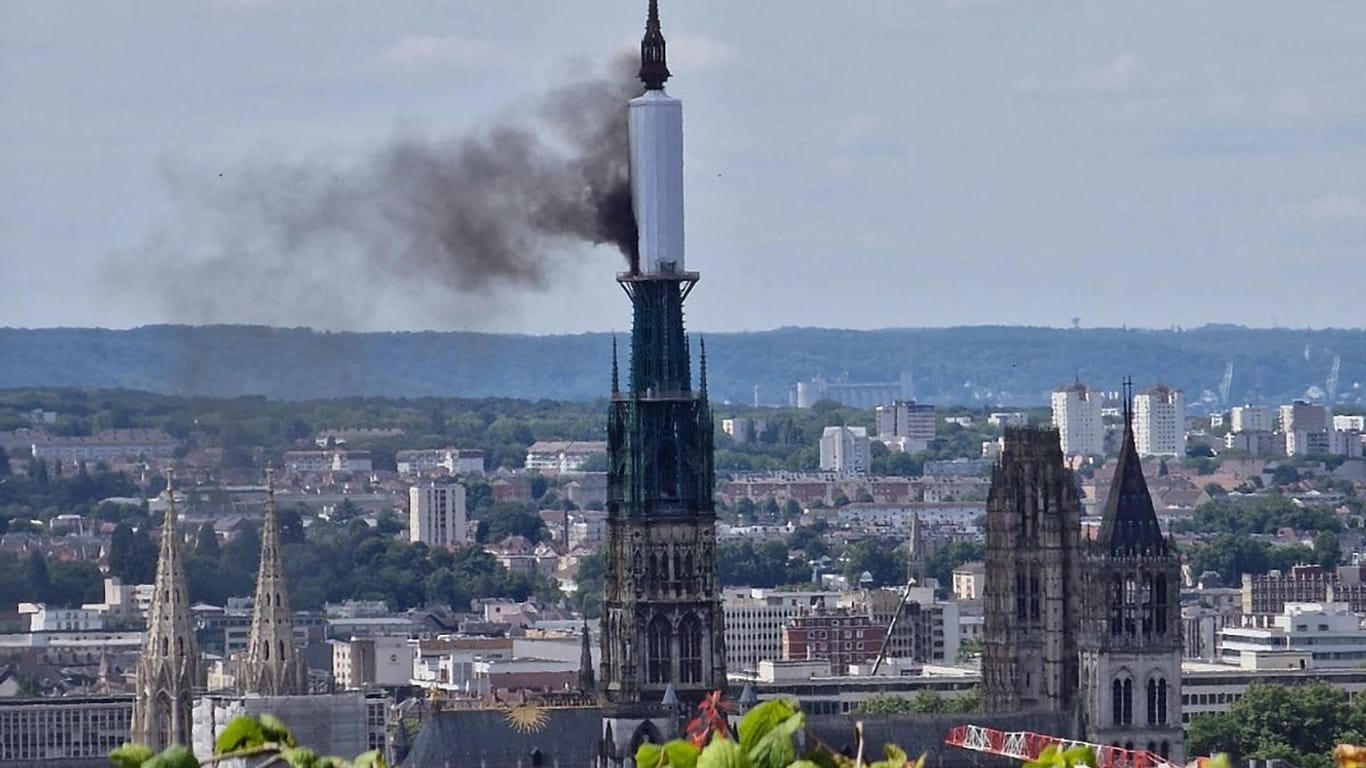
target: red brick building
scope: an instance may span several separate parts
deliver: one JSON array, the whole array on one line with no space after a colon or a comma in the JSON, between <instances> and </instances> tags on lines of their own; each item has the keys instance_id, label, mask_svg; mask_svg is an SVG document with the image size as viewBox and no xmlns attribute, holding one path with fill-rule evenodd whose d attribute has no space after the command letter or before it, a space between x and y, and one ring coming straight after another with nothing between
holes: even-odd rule
<instances>
[{"instance_id":1,"label":"red brick building","mask_svg":"<svg viewBox=\"0 0 1366 768\"><path fill-rule=\"evenodd\" d=\"M850 664L869 663L876 658L886 633L886 627L874 624L869 616L840 611L819 612L791 619L783 629L782 646L783 660L819 660L830 659L835 674L846 674Z\"/></svg>"}]
</instances>

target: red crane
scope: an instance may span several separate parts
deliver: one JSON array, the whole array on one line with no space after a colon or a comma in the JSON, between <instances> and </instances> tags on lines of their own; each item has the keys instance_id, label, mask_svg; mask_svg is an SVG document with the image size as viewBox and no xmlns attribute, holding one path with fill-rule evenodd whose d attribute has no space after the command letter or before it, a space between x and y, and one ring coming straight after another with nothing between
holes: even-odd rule
<instances>
[{"instance_id":1,"label":"red crane","mask_svg":"<svg viewBox=\"0 0 1366 768\"><path fill-rule=\"evenodd\" d=\"M1128 750L1117 747L1061 738L1055 736L1028 731L1004 731L976 725L962 725L951 728L945 740L948 745L970 750L1031 762L1036 760L1050 746L1057 746L1064 750L1077 746L1089 746L1095 751L1098 765L1093 768L1183 768L1153 752L1142 750ZM1196 760L1196 766L1203 761Z\"/></svg>"}]
</instances>

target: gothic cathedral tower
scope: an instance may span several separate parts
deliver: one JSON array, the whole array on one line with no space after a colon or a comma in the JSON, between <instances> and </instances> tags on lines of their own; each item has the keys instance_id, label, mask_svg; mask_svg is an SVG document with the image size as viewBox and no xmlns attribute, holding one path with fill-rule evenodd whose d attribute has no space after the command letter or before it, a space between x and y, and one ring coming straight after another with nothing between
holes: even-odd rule
<instances>
[{"instance_id":1,"label":"gothic cathedral tower","mask_svg":"<svg viewBox=\"0 0 1366 768\"><path fill-rule=\"evenodd\" d=\"M1076 588L1079 583L1077 556L1081 505L1072 472L1065 467L1057 430L1026 427L1005 430L1003 451L993 470L987 505L986 583L984 593L983 702L986 712L1042 711L1074 714L1077 699Z\"/></svg>"},{"instance_id":2,"label":"gothic cathedral tower","mask_svg":"<svg viewBox=\"0 0 1366 768\"><path fill-rule=\"evenodd\" d=\"M194 637L186 579L181 554L173 486L168 476L167 493L170 499L164 518L153 596L142 654L137 663L132 741L159 751L172 744L191 745L193 695L204 686L205 675Z\"/></svg>"},{"instance_id":3,"label":"gothic cathedral tower","mask_svg":"<svg viewBox=\"0 0 1366 768\"><path fill-rule=\"evenodd\" d=\"M1160 529L1137 452L1132 425L1131 384L1126 382L1123 442L1097 540L1087 543L1083 575L1085 604L1080 635L1080 658L1083 692L1082 719L1086 738L1092 742L1153 752L1180 764L1184 758L1181 700L1182 631L1179 599L1181 563Z\"/></svg>"},{"instance_id":4,"label":"gothic cathedral tower","mask_svg":"<svg viewBox=\"0 0 1366 768\"><path fill-rule=\"evenodd\" d=\"M267 468L267 498L264 524L261 537L262 547L255 596L254 610L248 649L238 676L238 684L241 692L267 695L303 695L309 693L307 669L294 644L292 617L285 577L280 530L276 510L272 471Z\"/></svg>"},{"instance_id":5,"label":"gothic cathedral tower","mask_svg":"<svg viewBox=\"0 0 1366 768\"><path fill-rule=\"evenodd\" d=\"M640 75L645 92L629 104L632 198L639 229L639 253L630 270L617 276L634 309L627 391L620 391L614 346L611 402L608 426L609 476L606 568L603 605L599 693L610 712L627 712L633 705L686 704L726 685L723 616L718 594L713 496L713 423L707 397L704 346L697 388L691 378L689 340L684 330L683 304L699 275L684 270L682 240L682 104L665 93L663 83L669 76L656 1L651 0L641 55Z\"/></svg>"}]
</instances>

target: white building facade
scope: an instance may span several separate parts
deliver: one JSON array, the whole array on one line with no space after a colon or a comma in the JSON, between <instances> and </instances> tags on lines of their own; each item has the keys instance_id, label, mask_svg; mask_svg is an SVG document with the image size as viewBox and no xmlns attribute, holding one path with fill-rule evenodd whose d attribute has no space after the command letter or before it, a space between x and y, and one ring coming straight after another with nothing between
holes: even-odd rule
<instances>
[{"instance_id":1,"label":"white building facade","mask_svg":"<svg viewBox=\"0 0 1366 768\"><path fill-rule=\"evenodd\" d=\"M1102 394L1078 381L1073 384L1054 391L1051 396L1052 425L1059 430L1062 452L1069 456L1082 455L1089 456L1104 455L1104 428L1102 418Z\"/></svg>"},{"instance_id":2,"label":"white building facade","mask_svg":"<svg viewBox=\"0 0 1366 768\"><path fill-rule=\"evenodd\" d=\"M1267 406L1244 405L1232 408L1230 416L1230 431L1234 433L1253 432L1273 432L1276 426L1273 420L1272 410Z\"/></svg>"},{"instance_id":3,"label":"white building facade","mask_svg":"<svg viewBox=\"0 0 1366 768\"><path fill-rule=\"evenodd\" d=\"M820 441L820 468L824 471L831 471L843 474L866 474L870 465L870 442L865 427L834 426L825 428Z\"/></svg>"},{"instance_id":4,"label":"white building facade","mask_svg":"<svg viewBox=\"0 0 1366 768\"><path fill-rule=\"evenodd\" d=\"M1185 413L1184 396L1181 390L1159 385L1134 396L1134 427L1136 447L1140 456L1185 456Z\"/></svg>"},{"instance_id":5,"label":"white building facade","mask_svg":"<svg viewBox=\"0 0 1366 768\"><path fill-rule=\"evenodd\" d=\"M447 547L468 541L468 531L465 487L458 484L431 484L411 487L409 493L409 542L421 542L432 547Z\"/></svg>"}]
</instances>

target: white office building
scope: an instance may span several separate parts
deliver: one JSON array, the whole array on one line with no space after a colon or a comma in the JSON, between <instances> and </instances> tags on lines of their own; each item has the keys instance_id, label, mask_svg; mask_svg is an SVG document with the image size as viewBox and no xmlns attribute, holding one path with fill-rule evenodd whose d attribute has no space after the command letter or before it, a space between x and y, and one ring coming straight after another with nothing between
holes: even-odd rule
<instances>
[{"instance_id":1,"label":"white office building","mask_svg":"<svg viewBox=\"0 0 1366 768\"><path fill-rule=\"evenodd\" d=\"M870 444L866 427L857 427L836 426L825 428L820 441L820 470L837 472L843 474L866 474L870 465Z\"/></svg>"},{"instance_id":2,"label":"white office building","mask_svg":"<svg viewBox=\"0 0 1366 768\"><path fill-rule=\"evenodd\" d=\"M1059 431L1062 451L1066 456L1081 455L1104 455L1104 428L1102 418L1102 393L1091 389L1081 382L1077 381L1070 385L1056 390L1051 394L1052 424Z\"/></svg>"},{"instance_id":3,"label":"white office building","mask_svg":"<svg viewBox=\"0 0 1366 768\"><path fill-rule=\"evenodd\" d=\"M411 486L409 494L409 542L421 542L433 547L443 547L467 542L468 532L465 488L458 484L429 484L418 486Z\"/></svg>"},{"instance_id":4,"label":"white office building","mask_svg":"<svg viewBox=\"0 0 1366 768\"><path fill-rule=\"evenodd\" d=\"M1232 408L1230 416L1230 431L1234 433L1253 432L1269 432L1274 431L1275 427L1272 410L1265 406L1244 405Z\"/></svg>"},{"instance_id":5,"label":"white office building","mask_svg":"<svg viewBox=\"0 0 1366 768\"><path fill-rule=\"evenodd\" d=\"M1332 418L1332 426L1333 430L1341 432L1366 432L1366 416L1360 415L1334 415Z\"/></svg>"},{"instance_id":6,"label":"white office building","mask_svg":"<svg viewBox=\"0 0 1366 768\"><path fill-rule=\"evenodd\" d=\"M1352 610L1348 603L1329 602L1325 603L1286 603L1281 614L1274 616L1268 626L1225 627L1219 631L1220 659L1226 663L1253 666L1252 662L1260 657L1268 658L1295 652L1309 655L1314 669L1333 668L1359 668L1366 663L1366 632L1362 629L1361 620Z\"/></svg>"},{"instance_id":7,"label":"white office building","mask_svg":"<svg viewBox=\"0 0 1366 768\"><path fill-rule=\"evenodd\" d=\"M1159 385L1134 396L1134 433L1137 450L1141 456L1185 456L1185 416L1184 397L1181 390Z\"/></svg>"},{"instance_id":8,"label":"white office building","mask_svg":"<svg viewBox=\"0 0 1366 768\"><path fill-rule=\"evenodd\" d=\"M825 591L786 591L752 588L728 588L723 591L722 603L725 619L725 638L728 669L732 671L756 670L760 661L782 659L782 629L790 619L822 606L834 607L839 596L839 592Z\"/></svg>"}]
</instances>

